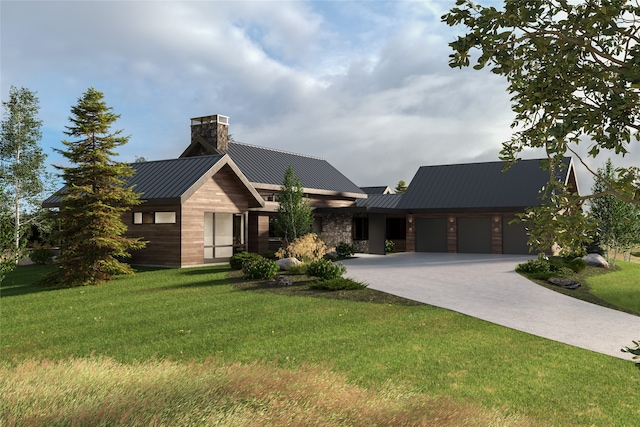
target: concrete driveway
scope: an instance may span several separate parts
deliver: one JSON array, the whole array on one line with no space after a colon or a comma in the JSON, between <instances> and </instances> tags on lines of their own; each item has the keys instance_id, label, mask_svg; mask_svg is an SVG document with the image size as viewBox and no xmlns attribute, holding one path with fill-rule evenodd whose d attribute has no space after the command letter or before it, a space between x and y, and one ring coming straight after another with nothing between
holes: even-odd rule
<instances>
[{"instance_id":1,"label":"concrete driveway","mask_svg":"<svg viewBox=\"0 0 640 427\"><path fill-rule=\"evenodd\" d=\"M623 347L632 345L632 340L640 341L640 317L605 308L563 295L535 284L515 273L514 266L532 257L515 255L456 254L441 253L398 253L384 256L358 254L357 258L342 261L348 269L346 276L367 283L371 288L427 304L448 309L514 329L582 348L629 360L632 356L619 350Z\"/></svg>"}]
</instances>

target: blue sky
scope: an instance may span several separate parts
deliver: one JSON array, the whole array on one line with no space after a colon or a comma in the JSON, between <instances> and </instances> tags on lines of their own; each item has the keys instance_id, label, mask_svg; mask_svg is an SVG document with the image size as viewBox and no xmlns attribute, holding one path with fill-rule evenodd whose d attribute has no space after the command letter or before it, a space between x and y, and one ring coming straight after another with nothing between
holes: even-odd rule
<instances>
[{"instance_id":1,"label":"blue sky","mask_svg":"<svg viewBox=\"0 0 640 427\"><path fill-rule=\"evenodd\" d=\"M461 29L452 29L440 22L440 18L456 1L88 1L0 1L1 35L1 95L6 101L10 85L37 90L44 124L42 145L49 154L48 163L63 164L65 160L52 149L60 149L71 108L91 85L105 94L106 103L122 116L113 127L131 136L130 142L119 149L120 160L131 161L138 155L151 160L177 157L189 143L189 118L215 114L230 116L230 132L237 141L325 158L360 186L394 185L401 179L409 182L419 166L497 160L502 141L510 139L512 118L505 80L485 71L449 69L448 65L449 43ZM640 165L637 143L629 156L613 161L618 165ZM582 193L591 187L585 170L579 169ZM524 157L540 157L540 153L526 152ZM481 4L499 6L501 2L485 1ZM600 166L606 157L591 164Z\"/></svg>"}]
</instances>

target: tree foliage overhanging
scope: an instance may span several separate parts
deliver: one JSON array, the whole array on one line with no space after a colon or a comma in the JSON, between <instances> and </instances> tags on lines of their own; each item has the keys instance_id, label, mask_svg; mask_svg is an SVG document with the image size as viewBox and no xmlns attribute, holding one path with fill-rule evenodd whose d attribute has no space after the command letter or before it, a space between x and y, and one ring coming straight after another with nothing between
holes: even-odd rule
<instances>
[{"instance_id":1,"label":"tree foliage overhanging","mask_svg":"<svg viewBox=\"0 0 640 427\"><path fill-rule=\"evenodd\" d=\"M589 144L588 156L595 157L603 150L623 155L639 146L640 132L640 6L634 2L623 0L593 0L577 3L564 0L506 0L502 9L481 6L467 0L458 0L455 7L441 18L449 26L464 25L467 33L451 43L450 67L469 67L477 51L474 69L489 67L493 73L506 77L515 118L512 124L514 132L510 140L503 143L500 157L509 165L518 160L520 153L527 148L543 148L549 160L550 184L543 190L547 205L556 207L555 219L560 211L573 214L575 223L568 222L565 226L583 226L578 207L584 200L606 194L613 194L626 201L640 204L640 169L635 166L617 169L618 181L607 181L601 194L579 196L571 191L566 184L555 179L554 172L566 154L571 153L583 163L592 174L597 175L576 152L578 144Z\"/></svg>"},{"instance_id":2,"label":"tree foliage overhanging","mask_svg":"<svg viewBox=\"0 0 640 427\"><path fill-rule=\"evenodd\" d=\"M48 280L60 286L72 286L97 284L110 280L114 275L133 273L131 267L119 260L130 256L130 251L144 247L144 242L124 236L127 227L121 220L122 214L140 203L139 195L126 186L126 179L133 175L133 169L128 164L112 160L115 148L128 142L129 137L121 136L122 130L111 132L109 127L119 118L103 100L103 94L90 87L71 110L70 124L65 134L75 140L62 142L68 150L58 150L73 165L66 167L55 166L61 171L65 184L62 194L62 202L59 214L61 250L57 269Z\"/></svg>"}]
</instances>

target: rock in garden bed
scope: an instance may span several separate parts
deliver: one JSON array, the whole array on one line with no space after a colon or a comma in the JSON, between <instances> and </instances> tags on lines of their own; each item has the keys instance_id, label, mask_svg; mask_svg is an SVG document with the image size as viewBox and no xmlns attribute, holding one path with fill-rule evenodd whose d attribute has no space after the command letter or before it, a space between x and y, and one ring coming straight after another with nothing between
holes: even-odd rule
<instances>
[{"instance_id":1,"label":"rock in garden bed","mask_svg":"<svg viewBox=\"0 0 640 427\"><path fill-rule=\"evenodd\" d=\"M575 289L581 286L582 285L578 282L570 279L564 278L552 277L548 279L548 282L554 285L561 287L565 289Z\"/></svg>"}]
</instances>

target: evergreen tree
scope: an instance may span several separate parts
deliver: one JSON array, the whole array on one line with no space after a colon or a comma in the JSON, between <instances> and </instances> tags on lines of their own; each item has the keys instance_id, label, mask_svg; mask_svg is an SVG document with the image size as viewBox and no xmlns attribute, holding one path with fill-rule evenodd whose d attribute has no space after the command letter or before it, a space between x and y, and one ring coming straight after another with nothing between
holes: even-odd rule
<instances>
[{"instance_id":1,"label":"evergreen tree","mask_svg":"<svg viewBox=\"0 0 640 427\"><path fill-rule=\"evenodd\" d=\"M276 235L283 239L286 247L295 239L311 232L313 221L313 217L312 210L304 196L304 192L299 180L295 175L294 168L290 165L285 173L282 186L278 196L279 205L277 214L274 220L274 227Z\"/></svg>"},{"instance_id":2,"label":"evergreen tree","mask_svg":"<svg viewBox=\"0 0 640 427\"><path fill-rule=\"evenodd\" d=\"M37 223L39 215L33 214L39 211L43 193L48 175L45 171L45 157L39 144L41 137L41 129L42 122L37 117L40 102L33 92L25 88L17 88L11 85L8 102L3 101L4 115L1 125L0 154L0 180L2 180L3 202L10 206L11 218L6 216L7 211L3 209L4 216L3 221L11 220L12 236L12 243L10 250L13 254L12 258L17 262L19 258L21 246L25 245L25 229L33 223ZM8 224L2 224L6 231Z\"/></svg>"},{"instance_id":3,"label":"evergreen tree","mask_svg":"<svg viewBox=\"0 0 640 427\"><path fill-rule=\"evenodd\" d=\"M398 194L403 194L405 193L407 189L407 185L405 181L404 180L400 180L397 184L395 188L395 193Z\"/></svg>"},{"instance_id":4,"label":"evergreen tree","mask_svg":"<svg viewBox=\"0 0 640 427\"><path fill-rule=\"evenodd\" d=\"M110 280L114 275L134 273L130 266L119 261L119 258L129 257L131 250L143 248L145 243L139 240L125 237L126 226L121 219L122 214L140 203L139 195L130 188L125 187L127 177L132 176L133 170L128 164L114 161L110 158L115 155L114 149L128 142L129 137L121 136L122 130L110 132L110 127L120 116L113 113L103 100L103 94L90 87L71 110L70 124L65 134L75 140L62 142L68 150L58 150L73 165L66 167L56 166L62 173L65 183L59 215L61 252L58 262L58 268L49 278L52 283L64 286L73 286L97 284Z\"/></svg>"}]
</instances>

